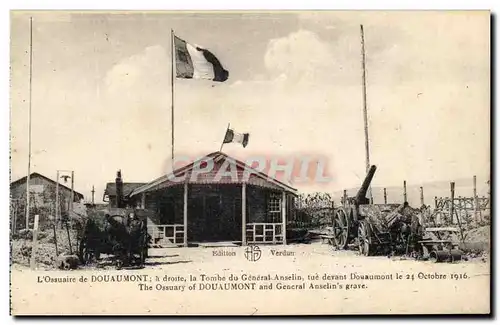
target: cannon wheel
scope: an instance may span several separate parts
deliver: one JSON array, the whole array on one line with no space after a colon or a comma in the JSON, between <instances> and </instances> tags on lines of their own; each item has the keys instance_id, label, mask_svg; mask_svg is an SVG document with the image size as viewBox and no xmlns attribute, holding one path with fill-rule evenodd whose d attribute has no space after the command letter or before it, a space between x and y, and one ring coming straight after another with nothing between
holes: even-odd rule
<instances>
[{"instance_id":1,"label":"cannon wheel","mask_svg":"<svg viewBox=\"0 0 500 325\"><path fill-rule=\"evenodd\" d=\"M349 221L346 212L344 208L338 208L335 212L333 223L333 229L334 243L337 249L344 249L347 247L348 241Z\"/></svg>"},{"instance_id":2,"label":"cannon wheel","mask_svg":"<svg viewBox=\"0 0 500 325\"><path fill-rule=\"evenodd\" d=\"M144 265L147 257L148 257L148 236L147 231L141 236L140 255L140 261L141 265Z\"/></svg>"},{"instance_id":3,"label":"cannon wheel","mask_svg":"<svg viewBox=\"0 0 500 325\"><path fill-rule=\"evenodd\" d=\"M358 231L358 244L360 254L367 256L371 255L373 251L373 247L371 239L371 230L370 226L366 220L363 220L359 222Z\"/></svg>"},{"instance_id":4,"label":"cannon wheel","mask_svg":"<svg viewBox=\"0 0 500 325\"><path fill-rule=\"evenodd\" d=\"M79 248L79 256L80 260L83 265L87 265L91 260L92 255L88 248L86 238L82 238L80 241Z\"/></svg>"}]
</instances>

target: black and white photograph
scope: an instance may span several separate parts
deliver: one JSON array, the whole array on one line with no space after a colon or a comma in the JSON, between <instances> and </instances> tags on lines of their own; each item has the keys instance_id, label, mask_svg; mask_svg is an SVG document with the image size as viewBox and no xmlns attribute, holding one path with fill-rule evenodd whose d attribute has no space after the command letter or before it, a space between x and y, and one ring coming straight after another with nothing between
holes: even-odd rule
<instances>
[{"instance_id":1,"label":"black and white photograph","mask_svg":"<svg viewBox=\"0 0 500 325\"><path fill-rule=\"evenodd\" d=\"M490 314L491 271L491 102L490 31L492 19L490 11L447 11L225 10L213 11L11 10L10 15L10 222L10 315L285 315Z\"/></svg>"}]
</instances>

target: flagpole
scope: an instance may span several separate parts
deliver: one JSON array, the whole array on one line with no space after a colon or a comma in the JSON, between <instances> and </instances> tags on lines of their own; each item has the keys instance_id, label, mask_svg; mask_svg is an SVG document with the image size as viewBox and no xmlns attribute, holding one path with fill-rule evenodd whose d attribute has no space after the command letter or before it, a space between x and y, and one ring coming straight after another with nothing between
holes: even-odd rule
<instances>
[{"instance_id":1,"label":"flagpole","mask_svg":"<svg viewBox=\"0 0 500 325\"><path fill-rule=\"evenodd\" d=\"M30 45L29 68L29 114L28 120L29 118L28 127L28 167L26 189L26 216L25 229L29 229L29 224L30 202L30 194L29 190L30 184L31 157L31 122L32 100L32 17L30 17Z\"/></svg>"},{"instance_id":2,"label":"flagpole","mask_svg":"<svg viewBox=\"0 0 500 325\"><path fill-rule=\"evenodd\" d=\"M171 151L172 169L173 171L174 165L174 111L174 76L175 62L175 58L174 47L175 49L174 32L172 28L171 31Z\"/></svg>"},{"instance_id":3,"label":"flagpole","mask_svg":"<svg viewBox=\"0 0 500 325\"><path fill-rule=\"evenodd\" d=\"M222 140L221 146L219 152L221 152L224 144L225 136L230 127L230 123L229 122L226 130L226 131L224 135L223 142Z\"/></svg>"},{"instance_id":4,"label":"flagpole","mask_svg":"<svg viewBox=\"0 0 500 325\"><path fill-rule=\"evenodd\" d=\"M367 107L366 74L366 66L365 51L364 34L364 30L363 25L360 25L361 38L362 56L362 73L363 95L363 110L364 126L365 144L366 166L366 173L368 173L370 166L369 145L368 128ZM369 187L368 191L371 202L373 203L373 199L371 189L371 187Z\"/></svg>"}]
</instances>

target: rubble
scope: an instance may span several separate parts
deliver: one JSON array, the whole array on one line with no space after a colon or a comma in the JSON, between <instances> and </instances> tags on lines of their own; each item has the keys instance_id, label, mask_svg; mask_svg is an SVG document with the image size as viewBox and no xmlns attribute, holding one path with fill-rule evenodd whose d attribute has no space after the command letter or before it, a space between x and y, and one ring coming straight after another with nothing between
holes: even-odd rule
<instances>
[{"instance_id":1,"label":"rubble","mask_svg":"<svg viewBox=\"0 0 500 325\"><path fill-rule=\"evenodd\" d=\"M471 229L465 232L464 236L466 241L471 242L477 242L488 243L489 245L490 239L491 229L489 225L480 227L477 228Z\"/></svg>"},{"instance_id":2,"label":"rubble","mask_svg":"<svg viewBox=\"0 0 500 325\"><path fill-rule=\"evenodd\" d=\"M23 229L18 231L18 233L14 234L13 233L12 239L17 239L32 240L33 238L33 230L29 229ZM49 235L45 232L43 232L39 231L37 236L38 240L40 240L45 238Z\"/></svg>"},{"instance_id":3,"label":"rubble","mask_svg":"<svg viewBox=\"0 0 500 325\"><path fill-rule=\"evenodd\" d=\"M47 228L47 230L38 232L38 238L36 259L35 261L38 268L49 269L55 268L58 254L64 253L69 255L70 249L70 243L68 240L68 233L66 229L56 229L57 247L57 253L55 244L54 231ZM19 233L12 236L11 247L11 263L25 266L29 266L31 255L33 239L33 234L32 230L21 230ZM76 231L70 229L69 232L71 240L71 251L74 255L77 251L77 247Z\"/></svg>"},{"instance_id":4,"label":"rubble","mask_svg":"<svg viewBox=\"0 0 500 325\"><path fill-rule=\"evenodd\" d=\"M74 255L68 255L67 253L63 253L58 256L55 262L55 266L60 269L67 270L74 269L78 268L79 260L78 256Z\"/></svg>"}]
</instances>

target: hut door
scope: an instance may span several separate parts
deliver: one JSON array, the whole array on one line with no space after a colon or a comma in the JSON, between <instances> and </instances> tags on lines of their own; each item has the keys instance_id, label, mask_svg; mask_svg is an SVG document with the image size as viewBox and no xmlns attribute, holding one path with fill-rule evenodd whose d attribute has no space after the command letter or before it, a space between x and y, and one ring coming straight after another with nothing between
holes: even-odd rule
<instances>
[{"instance_id":1,"label":"hut door","mask_svg":"<svg viewBox=\"0 0 500 325\"><path fill-rule=\"evenodd\" d=\"M219 240L219 230L221 210L220 197L218 196L206 196L205 219L205 232L203 237L207 240Z\"/></svg>"}]
</instances>

